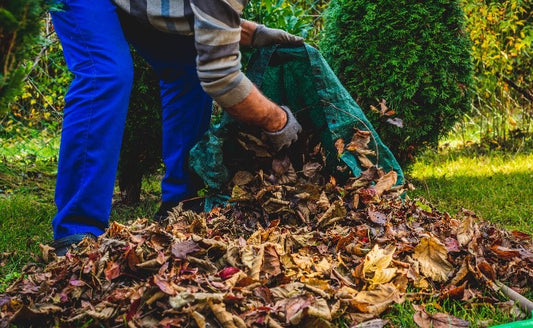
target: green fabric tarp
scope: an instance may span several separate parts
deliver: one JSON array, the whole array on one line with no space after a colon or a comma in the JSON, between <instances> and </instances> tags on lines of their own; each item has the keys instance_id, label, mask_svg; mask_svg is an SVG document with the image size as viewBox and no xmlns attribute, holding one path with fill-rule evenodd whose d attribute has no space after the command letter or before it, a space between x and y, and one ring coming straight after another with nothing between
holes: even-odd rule
<instances>
[{"instance_id":1,"label":"green fabric tarp","mask_svg":"<svg viewBox=\"0 0 533 328\"><path fill-rule=\"evenodd\" d=\"M340 137L347 143L351 140L356 128L371 132L372 136L369 148L377 153L371 160L386 172L393 170L398 174L397 185L404 184L404 178L402 169L389 149L381 140L361 109L343 86L320 53L314 48L308 45L289 48L273 47L260 49L255 52L250 60L246 74L266 96L276 103L287 105L293 112L303 127L303 135L299 139L319 138L325 151L326 169L330 175L340 179L346 178L351 175L357 177L361 175L362 169L354 155L347 151L339 157L334 144ZM220 122L212 127L192 150L189 163L191 167L211 190L220 190L232 177L237 170L251 170L258 162L256 156L249 155L250 161L243 160L243 149L235 140L240 132L260 136L260 131L237 121L224 112ZM288 152L297 162L300 155L291 146ZM348 166L348 170L337 169Z\"/></svg>"}]
</instances>

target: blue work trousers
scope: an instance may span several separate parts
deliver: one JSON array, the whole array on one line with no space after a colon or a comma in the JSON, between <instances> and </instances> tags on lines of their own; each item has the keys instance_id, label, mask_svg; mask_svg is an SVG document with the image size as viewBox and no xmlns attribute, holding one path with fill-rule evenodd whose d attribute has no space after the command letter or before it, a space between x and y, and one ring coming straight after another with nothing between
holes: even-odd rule
<instances>
[{"instance_id":1,"label":"blue work trousers","mask_svg":"<svg viewBox=\"0 0 533 328\"><path fill-rule=\"evenodd\" d=\"M108 224L121 144L133 78L133 66L128 44L132 44L154 69L160 78L163 118L163 159L166 169L162 184L162 201L178 201L190 196L193 192L187 166L187 159L190 148L199 140L208 127L212 108L212 99L201 89L196 70L196 53L193 37L164 33L119 13L111 0L62 0L62 9L51 13L55 29L60 39L68 68L75 76L66 96L57 175L55 198L57 213L52 222L55 239L81 233L102 234Z\"/></svg>"}]
</instances>

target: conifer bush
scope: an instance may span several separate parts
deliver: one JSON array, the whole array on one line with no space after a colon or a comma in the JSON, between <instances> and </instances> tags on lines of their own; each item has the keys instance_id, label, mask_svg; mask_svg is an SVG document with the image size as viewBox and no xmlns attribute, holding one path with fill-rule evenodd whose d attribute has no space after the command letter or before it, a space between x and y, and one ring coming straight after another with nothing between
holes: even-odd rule
<instances>
[{"instance_id":1,"label":"conifer bush","mask_svg":"<svg viewBox=\"0 0 533 328\"><path fill-rule=\"evenodd\" d=\"M371 120L381 137L402 163L409 162L424 146L437 144L439 136L448 131L459 118L471 108L472 60L470 54L470 41L464 28L465 16L458 2L438 0L424 1L392 1L332 0L325 14L323 37L319 44L321 51L342 82ZM386 106L377 105L381 100L386 100Z\"/></svg>"},{"instance_id":2,"label":"conifer bush","mask_svg":"<svg viewBox=\"0 0 533 328\"><path fill-rule=\"evenodd\" d=\"M41 24L41 17L44 11L42 0L4 0L0 2L0 114L6 114L8 105L21 90L21 86L25 73L25 69L21 64L28 54L28 49L33 45L36 38L38 37Z\"/></svg>"}]
</instances>

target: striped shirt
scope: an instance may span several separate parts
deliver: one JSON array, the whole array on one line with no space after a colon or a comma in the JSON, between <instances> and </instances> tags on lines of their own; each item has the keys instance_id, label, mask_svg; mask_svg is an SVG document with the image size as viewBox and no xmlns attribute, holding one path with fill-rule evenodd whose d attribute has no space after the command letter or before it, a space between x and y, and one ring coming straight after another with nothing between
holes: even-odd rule
<instances>
[{"instance_id":1,"label":"striped shirt","mask_svg":"<svg viewBox=\"0 0 533 328\"><path fill-rule=\"evenodd\" d=\"M239 50L240 32L240 16L249 0L113 0L119 8L133 16L152 25L156 28L165 32L187 35L194 35L197 52L197 69L199 78L204 89L218 104L225 108L230 107L244 100L252 90L252 82L241 72L241 55Z\"/></svg>"}]
</instances>

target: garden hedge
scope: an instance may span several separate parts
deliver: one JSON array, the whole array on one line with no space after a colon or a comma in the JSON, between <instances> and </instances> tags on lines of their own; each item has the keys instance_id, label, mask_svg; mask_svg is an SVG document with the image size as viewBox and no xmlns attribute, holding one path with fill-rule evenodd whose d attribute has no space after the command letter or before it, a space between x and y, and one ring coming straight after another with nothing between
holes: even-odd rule
<instances>
[{"instance_id":1,"label":"garden hedge","mask_svg":"<svg viewBox=\"0 0 533 328\"><path fill-rule=\"evenodd\" d=\"M321 51L348 90L367 114L382 138L402 163L411 161L414 155L426 145L436 145L440 136L451 128L458 119L471 108L472 61L470 53L471 45L464 27L465 17L458 1L446 1L442 0L420 1L390 0L382 1L346 0L332 0L326 12L323 38L319 44ZM386 106L378 106L381 100L386 100Z\"/></svg>"}]
</instances>

